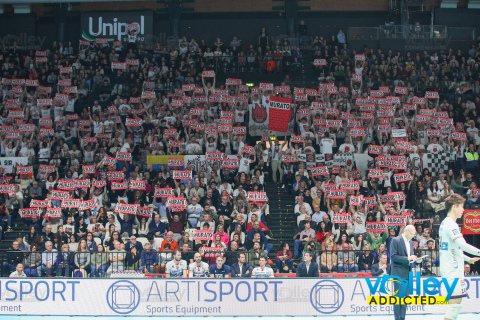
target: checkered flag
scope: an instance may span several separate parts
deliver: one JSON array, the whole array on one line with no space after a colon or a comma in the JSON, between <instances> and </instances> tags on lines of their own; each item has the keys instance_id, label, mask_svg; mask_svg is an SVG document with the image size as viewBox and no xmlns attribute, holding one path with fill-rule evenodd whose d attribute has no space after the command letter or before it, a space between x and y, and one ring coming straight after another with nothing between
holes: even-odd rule
<instances>
[{"instance_id":1,"label":"checkered flag","mask_svg":"<svg viewBox=\"0 0 480 320\"><path fill-rule=\"evenodd\" d=\"M433 177L437 177L442 173L446 173L448 172L448 168L449 160L448 154L444 153L428 153L423 155L423 169L427 168L429 170Z\"/></svg>"}]
</instances>

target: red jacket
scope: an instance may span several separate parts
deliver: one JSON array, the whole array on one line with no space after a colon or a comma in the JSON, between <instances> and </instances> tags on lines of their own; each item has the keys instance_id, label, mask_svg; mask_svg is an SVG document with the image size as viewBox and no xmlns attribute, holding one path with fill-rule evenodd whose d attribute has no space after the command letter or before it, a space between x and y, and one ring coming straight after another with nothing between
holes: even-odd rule
<instances>
[{"instance_id":1,"label":"red jacket","mask_svg":"<svg viewBox=\"0 0 480 320\"><path fill-rule=\"evenodd\" d=\"M277 254L276 257L276 259L279 259L280 256L284 256L285 255L283 251L283 249L280 249ZM287 250L286 254L288 255L287 260L292 259L292 254L290 250Z\"/></svg>"},{"instance_id":2,"label":"red jacket","mask_svg":"<svg viewBox=\"0 0 480 320\"><path fill-rule=\"evenodd\" d=\"M260 223L260 227L259 229L265 232L268 232L269 230L270 229L261 222ZM253 226L252 222L249 222L247 225L246 233L247 231L247 234L249 230L253 228Z\"/></svg>"}]
</instances>

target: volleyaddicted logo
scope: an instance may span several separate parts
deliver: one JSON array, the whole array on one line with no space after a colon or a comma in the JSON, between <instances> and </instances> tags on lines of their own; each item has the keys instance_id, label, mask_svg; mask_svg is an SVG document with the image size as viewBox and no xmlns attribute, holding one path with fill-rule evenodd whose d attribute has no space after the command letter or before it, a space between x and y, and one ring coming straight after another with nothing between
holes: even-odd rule
<instances>
[{"instance_id":1,"label":"volleyaddicted logo","mask_svg":"<svg viewBox=\"0 0 480 320\"><path fill-rule=\"evenodd\" d=\"M413 272L409 272L409 281L396 276L388 275L383 275L381 279L376 279L374 284L369 278L365 279L372 295L368 297L368 304L383 305L393 304L412 305L448 304L457 283L459 279L455 279L451 286L444 277L441 281L435 277L423 278L422 280L420 272L416 272L416 279L413 278ZM440 288L443 282L447 295L445 296L437 296L440 292ZM390 296L374 296L377 291ZM424 295L420 294L423 286ZM407 296L407 292L415 295ZM413 286L414 282L416 285L414 290Z\"/></svg>"}]
</instances>

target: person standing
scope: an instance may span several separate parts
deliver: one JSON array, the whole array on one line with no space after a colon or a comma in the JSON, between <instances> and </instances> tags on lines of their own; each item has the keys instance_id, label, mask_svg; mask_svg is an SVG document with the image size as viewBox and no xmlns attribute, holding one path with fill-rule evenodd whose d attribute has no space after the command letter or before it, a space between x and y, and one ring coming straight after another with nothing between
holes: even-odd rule
<instances>
[{"instance_id":1,"label":"person standing","mask_svg":"<svg viewBox=\"0 0 480 320\"><path fill-rule=\"evenodd\" d=\"M396 276L402 279L408 280L409 276L409 271L411 271L411 262L417 259L417 255L414 255L413 243L411 240L415 235L416 231L414 225L407 225L403 233L392 240L390 248L391 252L391 275ZM404 320L407 307L406 305L394 305L394 314L395 320ZM395 283L395 290L398 290L398 285ZM409 294L407 285L406 295Z\"/></svg>"},{"instance_id":2,"label":"person standing","mask_svg":"<svg viewBox=\"0 0 480 320\"><path fill-rule=\"evenodd\" d=\"M276 139L271 147L272 172L273 182L277 184L277 170L280 176L280 180L282 180L283 175L282 162L282 157L284 153L282 150L284 146L287 142L287 139L283 145L280 145L279 141L280 140Z\"/></svg>"},{"instance_id":3,"label":"person standing","mask_svg":"<svg viewBox=\"0 0 480 320\"><path fill-rule=\"evenodd\" d=\"M447 216L442 222L439 229L440 259L440 271L441 277L445 279L451 287L455 281L458 280L450 299L445 316L445 320L456 320L461 308L462 298L466 296L467 285L464 276L464 269L460 261L465 261L472 264L480 259L479 257L471 258L463 254L463 250L474 255L480 256L480 250L477 248L466 243L456 221L457 219L461 219L463 215L465 199L456 193L446 198L445 205L447 212Z\"/></svg>"}]
</instances>

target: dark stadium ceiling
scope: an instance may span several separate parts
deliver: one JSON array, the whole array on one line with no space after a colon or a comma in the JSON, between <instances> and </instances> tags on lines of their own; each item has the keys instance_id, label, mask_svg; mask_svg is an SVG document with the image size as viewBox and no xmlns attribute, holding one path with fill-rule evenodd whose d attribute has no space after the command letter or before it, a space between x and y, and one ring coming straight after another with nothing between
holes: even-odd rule
<instances>
[{"instance_id":1,"label":"dark stadium ceiling","mask_svg":"<svg viewBox=\"0 0 480 320\"><path fill-rule=\"evenodd\" d=\"M76 2L74 3L83 2L100 2L100 0L79 0L71 1L73 0L68 1L64 0L0 0L0 5L5 4L38 4L42 3L49 4L57 4L62 3L66 4ZM101 0L101 2L118 2L131 1L133 0ZM152 1L150 0L134 0L137 1Z\"/></svg>"}]
</instances>

